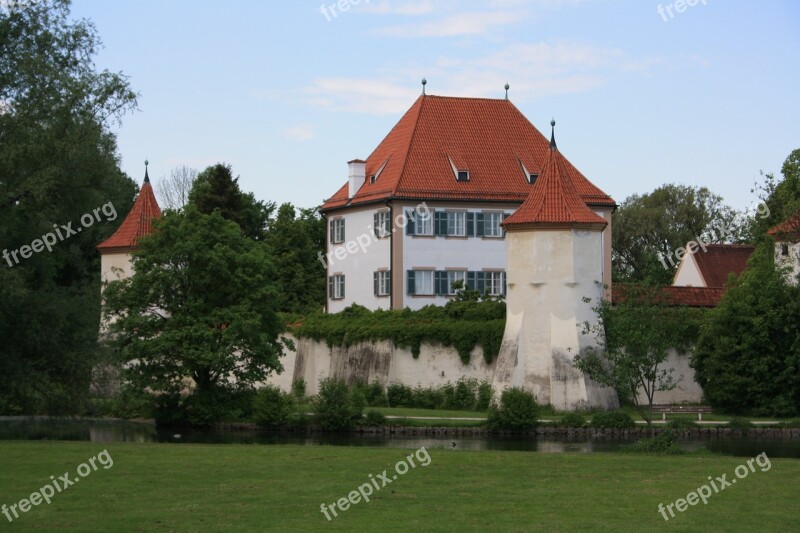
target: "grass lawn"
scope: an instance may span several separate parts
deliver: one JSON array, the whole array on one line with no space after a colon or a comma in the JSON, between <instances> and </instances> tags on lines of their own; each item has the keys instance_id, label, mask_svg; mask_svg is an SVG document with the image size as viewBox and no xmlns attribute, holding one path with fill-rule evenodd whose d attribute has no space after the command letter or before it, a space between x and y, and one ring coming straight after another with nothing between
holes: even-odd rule
<instances>
[{"instance_id":1,"label":"grass lawn","mask_svg":"<svg viewBox=\"0 0 800 533\"><path fill-rule=\"evenodd\" d=\"M438 409L434 410L430 409L395 407L368 407L364 409L365 413L371 410L375 410L387 416L420 417L443 417L466 418L487 418L487 412L450 410Z\"/></svg>"},{"instance_id":2,"label":"grass lawn","mask_svg":"<svg viewBox=\"0 0 800 533\"><path fill-rule=\"evenodd\" d=\"M708 456L665 457L624 454L550 454L494 451L468 452L432 450L428 467L418 466L374 494L370 502L361 501L328 522L320 511L320 503L333 503L387 468L390 479L395 464L413 451L384 448L309 446L114 444L0 441L0 504L13 504L67 471L74 478L77 466L106 448L115 462L109 470L100 468L53 498L51 504L42 503L8 525L18 530L63 529L78 531L168 531L245 530L320 531L324 528L345 531L448 531L481 530L514 531L662 531L788 531L796 528L800 487L800 460L774 459L770 471L757 470L720 493L665 522L657 510L658 503L671 503L706 482L708 476L732 475L747 458Z\"/></svg>"}]
</instances>

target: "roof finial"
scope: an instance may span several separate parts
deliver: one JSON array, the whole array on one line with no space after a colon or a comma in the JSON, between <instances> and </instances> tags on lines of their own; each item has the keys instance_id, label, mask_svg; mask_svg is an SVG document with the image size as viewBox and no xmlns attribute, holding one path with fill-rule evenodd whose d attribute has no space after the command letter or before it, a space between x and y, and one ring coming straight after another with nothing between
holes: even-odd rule
<instances>
[{"instance_id":1,"label":"roof finial","mask_svg":"<svg viewBox=\"0 0 800 533\"><path fill-rule=\"evenodd\" d=\"M144 183L150 183L150 181L147 168L149 164L149 162L146 158L145 163L146 170L145 172Z\"/></svg>"},{"instance_id":2,"label":"roof finial","mask_svg":"<svg viewBox=\"0 0 800 533\"><path fill-rule=\"evenodd\" d=\"M424 95L426 94L425 87L427 83L427 81L424 77L421 81L422 85L422 95Z\"/></svg>"},{"instance_id":3,"label":"roof finial","mask_svg":"<svg viewBox=\"0 0 800 533\"><path fill-rule=\"evenodd\" d=\"M558 148L557 147L554 134L554 128L556 123L554 119L551 119L551 135L550 146L551 150L555 150Z\"/></svg>"},{"instance_id":4,"label":"roof finial","mask_svg":"<svg viewBox=\"0 0 800 533\"><path fill-rule=\"evenodd\" d=\"M505 89L505 99L508 100L508 91L510 87L510 86L507 82L504 87Z\"/></svg>"}]
</instances>

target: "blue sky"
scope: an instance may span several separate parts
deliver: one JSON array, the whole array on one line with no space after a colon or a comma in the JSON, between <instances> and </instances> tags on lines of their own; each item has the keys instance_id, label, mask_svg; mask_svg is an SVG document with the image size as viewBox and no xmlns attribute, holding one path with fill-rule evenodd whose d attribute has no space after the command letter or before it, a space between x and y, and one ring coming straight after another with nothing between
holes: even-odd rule
<instances>
[{"instance_id":1,"label":"blue sky","mask_svg":"<svg viewBox=\"0 0 800 533\"><path fill-rule=\"evenodd\" d=\"M800 3L795 1L701 0L680 10L678 0L483 0L341 0L347 11L331 10L334 0L231 1L177 0L73 0L73 15L94 21L105 46L96 59L98 67L125 72L140 95L140 109L116 127L123 169L139 182L145 158L150 158L150 177L158 177L183 164L200 169L219 161L231 163L243 189L254 192L257 198L308 207L319 204L346 181L348 159L367 157L421 92L420 78L427 77L429 94L502 98L504 83L510 83L510 98L539 130L547 133L551 117L555 117L559 149L592 181L620 202L630 194L648 192L666 182L708 186L737 209L754 205L751 187L760 170L777 173L789 152L800 146Z\"/></svg>"}]
</instances>

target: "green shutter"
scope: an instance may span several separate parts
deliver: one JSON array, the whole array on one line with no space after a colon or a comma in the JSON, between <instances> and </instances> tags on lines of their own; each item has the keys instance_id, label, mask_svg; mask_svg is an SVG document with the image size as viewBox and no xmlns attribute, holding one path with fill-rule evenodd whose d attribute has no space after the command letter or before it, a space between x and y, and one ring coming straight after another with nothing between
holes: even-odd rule
<instances>
[{"instance_id":1,"label":"green shutter","mask_svg":"<svg viewBox=\"0 0 800 533\"><path fill-rule=\"evenodd\" d=\"M505 221L510 215L509 213L503 213L502 220ZM505 237L506 231L501 225L502 232L502 236Z\"/></svg>"},{"instance_id":2,"label":"green shutter","mask_svg":"<svg viewBox=\"0 0 800 533\"><path fill-rule=\"evenodd\" d=\"M406 235L415 235L415 220L416 222L414 211L406 211Z\"/></svg>"},{"instance_id":3,"label":"green shutter","mask_svg":"<svg viewBox=\"0 0 800 533\"><path fill-rule=\"evenodd\" d=\"M434 289L435 294L440 295L448 295L447 278L447 271L434 271Z\"/></svg>"},{"instance_id":4,"label":"green shutter","mask_svg":"<svg viewBox=\"0 0 800 533\"><path fill-rule=\"evenodd\" d=\"M502 295L506 297L507 291L507 275L504 271L501 275L502 277Z\"/></svg>"},{"instance_id":5,"label":"green shutter","mask_svg":"<svg viewBox=\"0 0 800 533\"><path fill-rule=\"evenodd\" d=\"M334 277L330 276L328 280L328 295L330 299L332 299L334 294Z\"/></svg>"},{"instance_id":6,"label":"green shutter","mask_svg":"<svg viewBox=\"0 0 800 533\"><path fill-rule=\"evenodd\" d=\"M407 291L410 296L415 294L415 270L407 270L407 277L408 289Z\"/></svg>"},{"instance_id":7,"label":"green shutter","mask_svg":"<svg viewBox=\"0 0 800 533\"><path fill-rule=\"evenodd\" d=\"M447 213L439 211L434 213L434 235L441 236L447 236Z\"/></svg>"},{"instance_id":8,"label":"green shutter","mask_svg":"<svg viewBox=\"0 0 800 533\"><path fill-rule=\"evenodd\" d=\"M334 221L335 220L329 220L329 240L330 244L335 242Z\"/></svg>"},{"instance_id":9,"label":"green shutter","mask_svg":"<svg viewBox=\"0 0 800 533\"><path fill-rule=\"evenodd\" d=\"M346 284L345 279L345 275L341 275L342 290L341 297L343 300L345 297L345 290Z\"/></svg>"},{"instance_id":10,"label":"green shutter","mask_svg":"<svg viewBox=\"0 0 800 533\"><path fill-rule=\"evenodd\" d=\"M486 280L486 273L481 271L475 273L476 277L475 290L477 290L480 294L484 294L486 289L485 290Z\"/></svg>"},{"instance_id":11,"label":"green shutter","mask_svg":"<svg viewBox=\"0 0 800 533\"><path fill-rule=\"evenodd\" d=\"M378 273L377 271L373 273L373 280L374 296L378 296L379 294L379 271Z\"/></svg>"},{"instance_id":12,"label":"green shutter","mask_svg":"<svg viewBox=\"0 0 800 533\"><path fill-rule=\"evenodd\" d=\"M379 218L378 213L374 213L373 216L373 231L376 238L380 237L380 233L378 225Z\"/></svg>"},{"instance_id":13,"label":"green shutter","mask_svg":"<svg viewBox=\"0 0 800 533\"><path fill-rule=\"evenodd\" d=\"M481 237L486 234L485 229L485 217L484 213L480 212L481 213L476 213L475 222L476 228L475 235Z\"/></svg>"},{"instance_id":14,"label":"green shutter","mask_svg":"<svg viewBox=\"0 0 800 533\"><path fill-rule=\"evenodd\" d=\"M475 228L475 224L476 216L475 218L476 213L472 212L466 212L466 237L472 237L476 235Z\"/></svg>"},{"instance_id":15,"label":"green shutter","mask_svg":"<svg viewBox=\"0 0 800 533\"><path fill-rule=\"evenodd\" d=\"M472 271L468 271L466 274L466 288L472 291L476 290L476 272Z\"/></svg>"}]
</instances>

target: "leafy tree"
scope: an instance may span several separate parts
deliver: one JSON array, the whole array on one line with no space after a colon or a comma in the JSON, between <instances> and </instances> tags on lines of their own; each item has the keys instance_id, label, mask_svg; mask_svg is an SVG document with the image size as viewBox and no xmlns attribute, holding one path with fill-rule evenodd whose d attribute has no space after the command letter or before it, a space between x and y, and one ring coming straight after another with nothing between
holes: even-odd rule
<instances>
[{"instance_id":1,"label":"leafy tree","mask_svg":"<svg viewBox=\"0 0 800 533\"><path fill-rule=\"evenodd\" d=\"M274 256L280 258L277 267L276 279L281 289L281 311L300 313L322 309L325 303L326 273L317 259L318 251L325 251L325 224L317 209L302 209L298 217L294 205L287 203L280 206L276 217L270 224L266 239Z\"/></svg>"},{"instance_id":2,"label":"leafy tree","mask_svg":"<svg viewBox=\"0 0 800 533\"><path fill-rule=\"evenodd\" d=\"M769 229L789 218L800 209L800 148L791 152L783 164L781 171L784 180L778 181L773 174L760 173L765 181L761 184L757 184L752 192L756 192L761 202L767 206L767 210L762 209L761 215L768 216L755 216L751 219L749 229L749 238L755 242L761 240Z\"/></svg>"},{"instance_id":3,"label":"leafy tree","mask_svg":"<svg viewBox=\"0 0 800 533\"><path fill-rule=\"evenodd\" d=\"M95 247L114 231L132 204L137 185L119 170L115 137L107 127L136 106L136 97L123 74L96 70L92 58L101 44L94 26L86 20L71 21L68 0L48 0L36 2L0 3L0 250L14 251L54 230L53 226L71 223L77 228L81 216L110 202L118 216L98 222L52 247L52 251L39 252L15 265L0 263L0 390L0 412L65 414L78 411L88 392L99 324L99 256Z\"/></svg>"},{"instance_id":4,"label":"leafy tree","mask_svg":"<svg viewBox=\"0 0 800 533\"><path fill-rule=\"evenodd\" d=\"M757 248L750 260L748 268L737 278L704 324L692 361L698 382L703 388L706 398L716 407L738 414L793 416L800 415L800 287L788 284L783 272L774 264L772 240L767 237Z\"/></svg>"},{"instance_id":5,"label":"leafy tree","mask_svg":"<svg viewBox=\"0 0 800 533\"><path fill-rule=\"evenodd\" d=\"M601 385L614 387L622 400L632 402L649 426L652 422L650 414L655 393L674 389L679 382L673 376L674 368L664 368L670 348L685 349L695 335L697 321L687 319L685 310L665 307L657 303L655 294L646 288L640 295L628 295L634 301L630 303L618 303L612 308L608 301L602 300L593 307L599 319L597 323L583 322L583 335L590 334L597 340L598 347L585 347L575 359L575 366L590 378ZM639 400L640 390L648 400L646 405Z\"/></svg>"},{"instance_id":6,"label":"leafy tree","mask_svg":"<svg viewBox=\"0 0 800 533\"><path fill-rule=\"evenodd\" d=\"M207 168L197 175L188 197L189 203L193 204L201 213L209 214L218 209L223 217L236 223L244 234L252 239L263 240L270 216L276 206L257 201L252 193L245 193L239 188L238 179L233 177L230 165L219 163Z\"/></svg>"},{"instance_id":7,"label":"leafy tree","mask_svg":"<svg viewBox=\"0 0 800 533\"><path fill-rule=\"evenodd\" d=\"M134 254L134 277L109 283L104 292L104 317L111 322L111 341L121 353L127 383L134 388L176 399L183 392L189 378L194 388L188 404L208 398L212 404L226 395L217 393L233 381L242 389L264 380L272 371L282 371L280 362L282 325L276 314L278 298L273 283L274 267L265 247L244 236L235 223L225 220L218 211L206 216L190 205L182 212L168 211L156 224L156 232L142 240L140 251ZM214 412L203 421L213 419Z\"/></svg>"},{"instance_id":8,"label":"leafy tree","mask_svg":"<svg viewBox=\"0 0 800 533\"><path fill-rule=\"evenodd\" d=\"M742 236L742 222L736 211L724 204L721 197L712 193L707 188L669 184L659 187L649 194L629 196L613 214L612 229L612 257L614 282L634 282L655 285L670 284L679 260L673 255L676 249L684 247L689 241L701 239L708 243L738 242Z\"/></svg>"}]
</instances>

